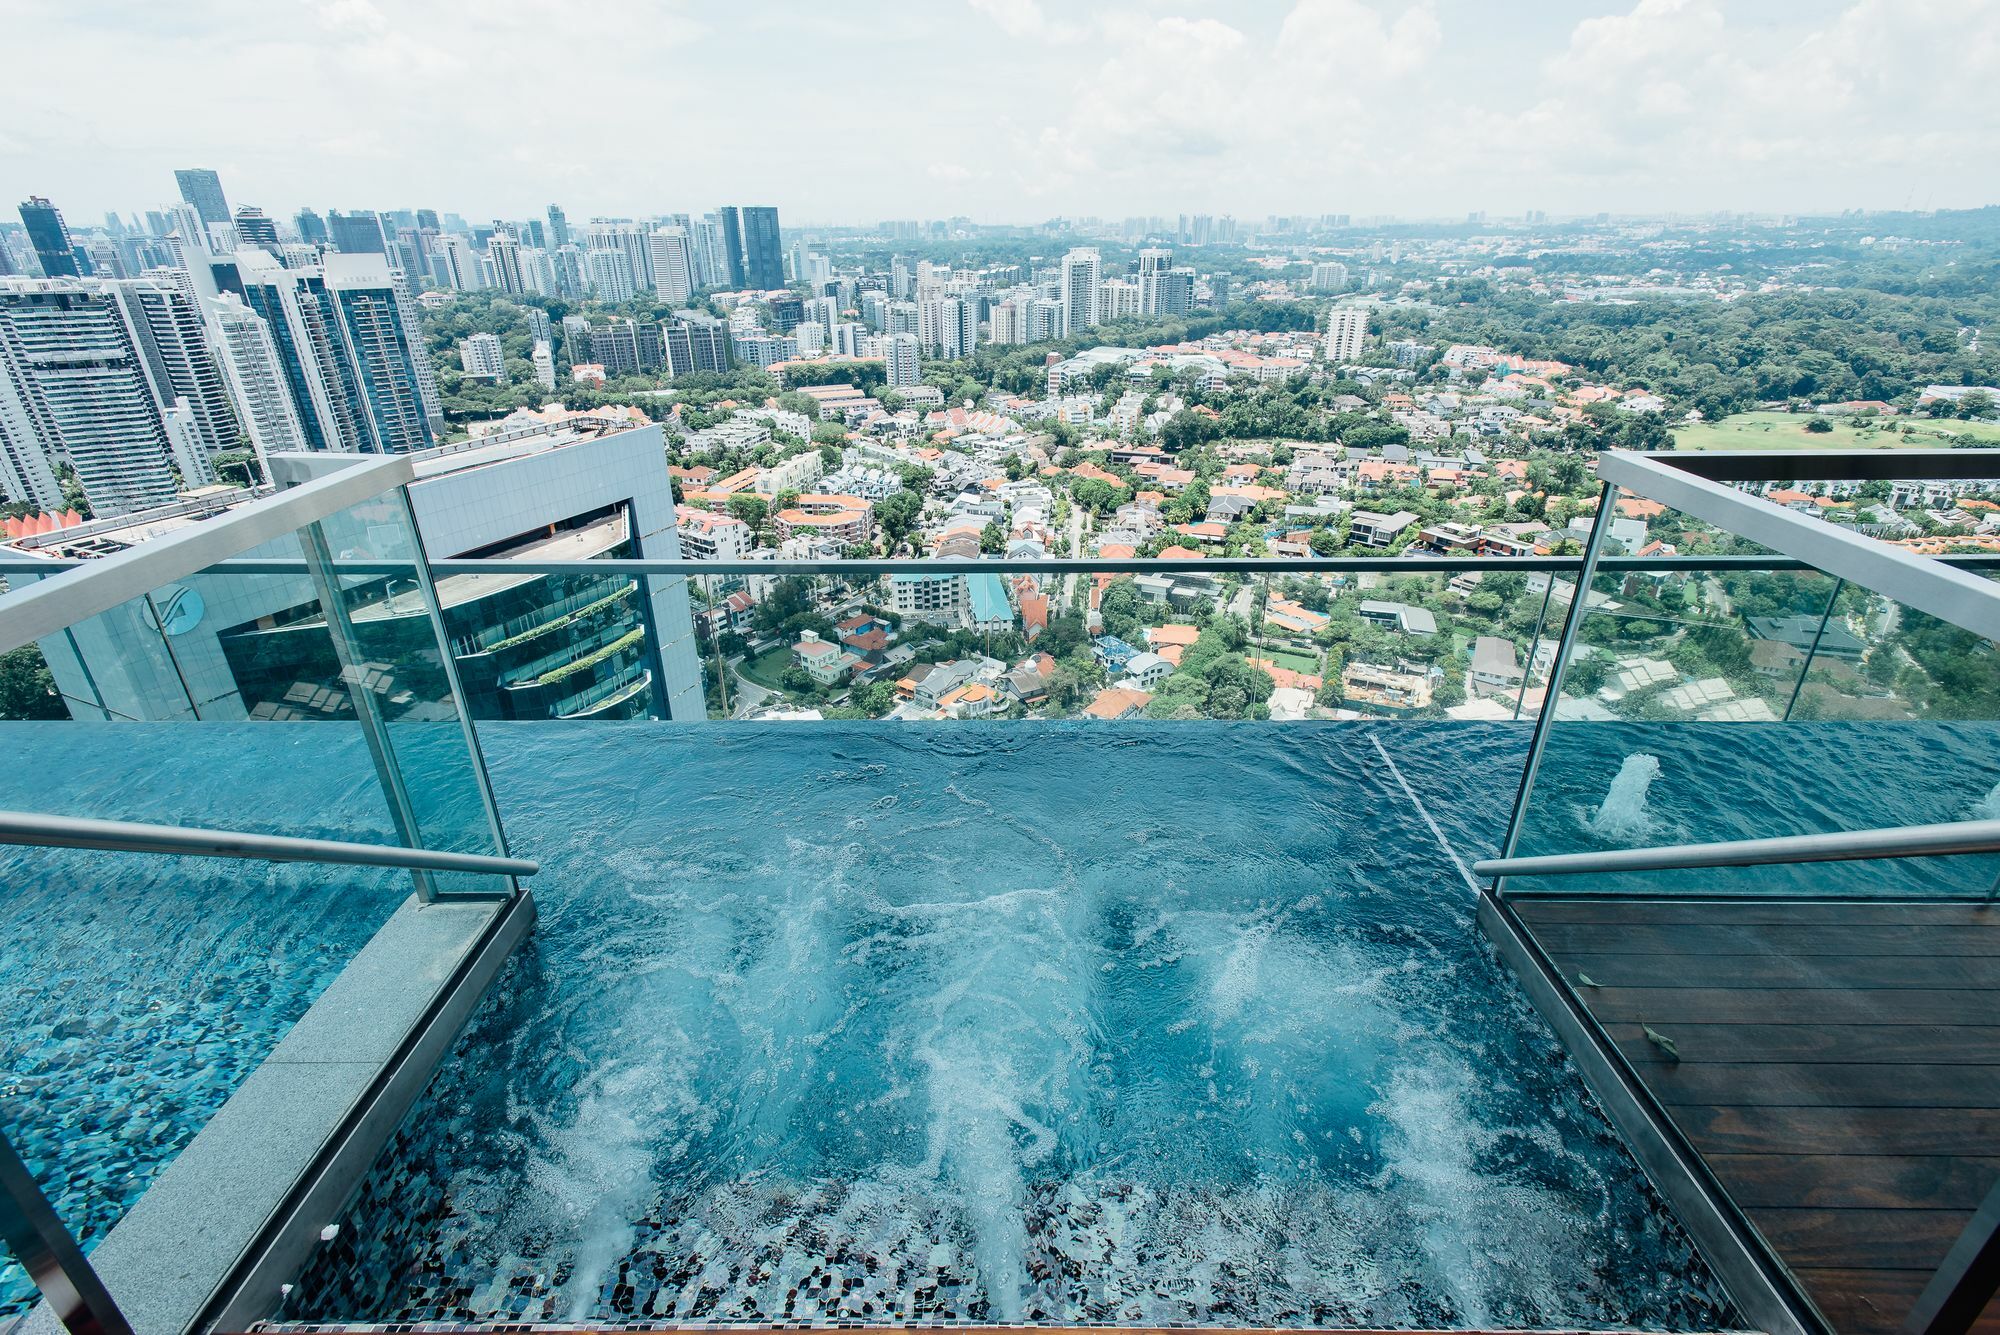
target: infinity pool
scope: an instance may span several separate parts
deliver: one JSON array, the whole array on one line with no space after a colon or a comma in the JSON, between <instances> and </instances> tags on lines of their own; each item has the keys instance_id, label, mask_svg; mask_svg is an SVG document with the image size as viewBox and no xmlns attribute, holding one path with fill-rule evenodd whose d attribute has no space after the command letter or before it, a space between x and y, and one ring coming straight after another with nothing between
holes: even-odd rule
<instances>
[{"instance_id":1,"label":"infinity pool","mask_svg":"<svg viewBox=\"0 0 2000 1335\"><path fill-rule=\"evenodd\" d=\"M1720 1327L1733 1315L1540 1022L1479 941L1469 886L1391 770L1379 736L1449 837L1471 855L1495 838L1513 794L1523 733L1505 726L1432 729L1341 725L673 726L483 727L514 847L543 861L540 925L287 1303L289 1319L1186 1322L1259 1325Z\"/></svg>"}]
</instances>

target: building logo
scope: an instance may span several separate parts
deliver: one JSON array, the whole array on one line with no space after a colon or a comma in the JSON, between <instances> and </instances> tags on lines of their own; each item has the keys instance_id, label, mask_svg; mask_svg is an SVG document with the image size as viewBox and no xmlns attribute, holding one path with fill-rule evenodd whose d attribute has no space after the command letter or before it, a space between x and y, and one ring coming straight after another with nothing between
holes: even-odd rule
<instances>
[{"instance_id":1,"label":"building logo","mask_svg":"<svg viewBox=\"0 0 2000 1335\"><path fill-rule=\"evenodd\" d=\"M148 603L156 621L157 628L169 637L182 635L200 623L205 611L205 604L197 591L184 585L168 585L152 595Z\"/></svg>"}]
</instances>

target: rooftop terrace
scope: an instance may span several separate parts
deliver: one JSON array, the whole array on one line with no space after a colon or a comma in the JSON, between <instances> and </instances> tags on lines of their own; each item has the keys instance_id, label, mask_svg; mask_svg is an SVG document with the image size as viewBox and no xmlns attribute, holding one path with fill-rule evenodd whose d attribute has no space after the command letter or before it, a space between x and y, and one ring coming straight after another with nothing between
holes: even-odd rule
<instances>
[{"instance_id":1,"label":"rooftop terrace","mask_svg":"<svg viewBox=\"0 0 2000 1335\"><path fill-rule=\"evenodd\" d=\"M1174 562L1194 583L1122 584L1154 562L717 562L427 558L403 496L408 461L369 460L94 562L7 566L0 647L74 645L73 708L106 721L0 724L0 841L23 845L0 862L0 1231L18 1264L0 1271L0 1328L167 1332L411 1322L1137 1326L1961 1332L1992 1327L2000 1228L1993 894L2000 881L2000 599L1987 557L1917 557L1742 493L1731 482L1880 472L1869 458L1605 456L1603 511L1623 490L1662 504L1705 549L1676 558L1578 557ZM654 625L582 628L647 648L642 693L663 670L708 673L715 721L513 722L471 713L439 586L527 574L674 589L748 590L790 612L772 639L882 611L900 674L980 682L922 723L729 721L753 689L835 715L877 684L758 685L762 650L677 665ZM317 692L311 725L248 721L196 641L235 616L232 589L283 580L291 629L225 667ZM1149 624L1195 627L1143 692L1090 659L1086 632L1142 644ZM984 589L976 627L888 616L889 574ZM1008 626L1016 577L1082 626L1074 662ZM1322 681L1322 697L1271 723L1252 659ZM1433 613L1436 634L1409 637L1345 611L1374 592ZM1482 639L1513 646L1521 680L1482 680L1470 656ZM2000 460L1908 453L1893 465L1961 478ZM1339 684L1392 675L1413 685L1395 708ZM1115 722L1093 708L1123 689L1146 703Z\"/></svg>"}]
</instances>

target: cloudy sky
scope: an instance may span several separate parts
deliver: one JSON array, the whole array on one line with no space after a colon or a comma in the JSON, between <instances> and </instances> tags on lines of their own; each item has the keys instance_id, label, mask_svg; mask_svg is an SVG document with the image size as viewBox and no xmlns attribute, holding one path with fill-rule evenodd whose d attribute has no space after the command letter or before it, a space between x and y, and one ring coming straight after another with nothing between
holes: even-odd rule
<instances>
[{"instance_id":1,"label":"cloudy sky","mask_svg":"<svg viewBox=\"0 0 2000 1335\"><path fill-rule=\"evenodd\" d=\"M464 0L0 0L0 31L12 56L0 88L0 178L11 200L46 193L79 222L172 199L175 166L218 167L231 201L269 208L433 206L475 218L528 216L555 199L575 217L702 209L729 202L777 204L788 223L967 216L1023 223L1063 214L1339 212L1423 216L1520 212L1963 207L2000 200L2000 0L815 0Z\"/></svg>"}]
</instances>

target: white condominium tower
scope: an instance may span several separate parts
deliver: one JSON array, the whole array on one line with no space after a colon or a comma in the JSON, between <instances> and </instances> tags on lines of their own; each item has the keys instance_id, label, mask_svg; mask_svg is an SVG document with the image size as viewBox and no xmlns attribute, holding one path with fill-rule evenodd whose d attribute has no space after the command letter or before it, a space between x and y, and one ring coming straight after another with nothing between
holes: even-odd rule
<instances>
[{"instance_id":1,"label":"white condominium tower","mask_svg":"<svg viewBox=\"0 0 2000 1335\"><path fill-rule=\"evenodd\" d=\"M40 474L64 458L73 466L95 515L114 516L169 502L177 493L163 408L154 393L137 341L114 295L100 285L77 280L13 280L0 281L0 434L7 436L9 454L35 450L43 460L42 470L27 469L25 492L42 491Z\"/></svg>"},{"instance_id":2,"label":"white condominium tower","mask_svg":"<svg viewBox=\"0 0 2000 1335\"><path fill-rule=\"evenodd\" d=\"M460 345L461 364L466 377L498 380L504 378L504 361L502 345L497 335L482 332L469 335Z\"/></svg>"},{"instance_id":3,"label":"white condominium tower","mask_svg":"<svg viewBox=\"0 0 2000 1335\"><path fill-rule=\"evenodd\" d=\"M883 348L887 383L892 389L920 384L919 339L914 333L895 333L883 337Z\"/></svg>"},{"instance_id":4,"label":"white condominium tower","mask_svg":"<svg viewBox=\"0 0 2000 1335\"><path fill-rule=\"evenodd\" d=\"M1096 248L1076 248L1067 253L1062 262L1062 299L1064 314L1064 336L1099 324L1098 305L1101 260Z\"/></svg>"},{"instance_id":5,"label":"white condominium tower","mask_svg":"<svg viewBox=\"0 0 2000 1335\"><path fill-rule=\"evenodd\" d=\"M284 374L266 322L232 293L223 293L209 304L210 325L243 429L257 454L304 451L308 445L284 381Z\"/></svg>"},{"instance_id":6,"label":"white condominium tower","mask_svg":"<svg viewBox=\"0 0 2000 1335\"><path fill-rule=\"evenodd\" d=\"M694 257L688 232L680 226L670 226L654 231L649 239L652 269L657 293L663 301L678 304L686 304L695 289Z\"/></svg>"},{"instance_id":7,"label":"white condominium tower","mask_svg":"<svg viewBox=\"0 0 2000 1335\"><path fill-rule=\"evenodd\" d=\"M1368 316L1366 308L1358 306L1335 307L1330 313L1324 345L1327 360L1337 363L1352 361L1360 357L1365 346L1368 332Z\"/></svg>"}]
</instances>

